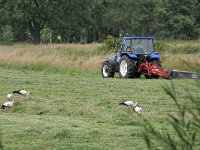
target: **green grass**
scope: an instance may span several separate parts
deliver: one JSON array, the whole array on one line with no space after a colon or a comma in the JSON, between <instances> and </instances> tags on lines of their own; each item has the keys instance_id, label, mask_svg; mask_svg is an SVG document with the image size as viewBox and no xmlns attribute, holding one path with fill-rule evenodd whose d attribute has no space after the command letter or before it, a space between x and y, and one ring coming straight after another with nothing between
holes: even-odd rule
<instances>
[{"instance_id":1,"label":"green grass","mask_svg":"<svg viewBox=\"0 0 200 150\"><path fill-rule=\"evenodd\" d=\"M25 71L29 70L30 71L42 71L51 73L68 74L73 76L78 74L79 76L80 74L89 75L98 74L99 72L100 71L92 72L90 70L90 72L82 70L80 70L77 68L71 66L63 67L59 67L55 65L45 62L39 62L23 64L23 63L16 62L14 63L4 63L0 64L0 68L1 67L9 69L19 69Z\"/></svg>"},{"instance_id":2,"label":"green grass","mask_svg":"<svg viewBox=\"0 0 200 150\"><path fill-rule=\"evenodd\" d=\"M0 90L1 104L6 99L6 95L16 89L26 89L31 91L32 95L24 97L15 95L14 99L16 102L15 108L4 110L0 110L0 130L2 137L2 143L5 150L15 150L24 149L28 150L43 149L54 149L58 150L73 149L93 149L97 150L116 149L147 149L143 139L144 123L145 118L157 129L161 131L171 130L167 121L168 117L168 113L175 114L177 110L169 95L164 92L163 86L170 86L171 81L163 79L153 80L142 79L122 80L117 77L112 79L102 79L100 74L86 74L74 71L73 75L68 72L63 73L50 71L18 68L14 70L14 67L0 66ZM187 94L184 89L189 89L191 93L200 96L199 90L196 81L192 80L174 80L178 99L180 104L186 104L190 102L186 100ZM124 100L130 100L135 98L143 108L144 112L142 116L136 115L131 108L120 106L117 104Z\"/></svg>"}]
</instances>

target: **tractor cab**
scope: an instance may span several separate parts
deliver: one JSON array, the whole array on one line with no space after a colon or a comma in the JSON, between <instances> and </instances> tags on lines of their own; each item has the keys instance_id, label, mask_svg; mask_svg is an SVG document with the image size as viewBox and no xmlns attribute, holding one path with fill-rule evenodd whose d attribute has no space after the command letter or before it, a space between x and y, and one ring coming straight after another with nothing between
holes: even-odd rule
<instances>
[{"instance_id":1,"label":"tractor cab","mask_svg":"<svg viewBox=\"0 0 200 150\"><path fill-rule=\"evenodd\" d=\"M152 37L142 37L128 36L124 36L122 40L121 49L116 53L115 58L116 61L119 62L122 56L125 55L131 59L137 60L138 64L137 62L138 66L141 62L146 61L150 62L151 61L157 60L158 63L161 55L159 53L154 51L154 40L156 40Z\"/></svg>"},{"instance_id":2,"label":"tractor cab","mask_svg":"<svg viewBox=\"0 0 200 150\"><path fill-rule=\"evenodd\" d=\"M127 37L123 37L122 45L121 48L121 52L131 52L137 55L147 55L151 54L154 50L153 48L153 44L154 38L152 37L139 37L129 36L125 36Z\"/></svg>"}]
</instances>

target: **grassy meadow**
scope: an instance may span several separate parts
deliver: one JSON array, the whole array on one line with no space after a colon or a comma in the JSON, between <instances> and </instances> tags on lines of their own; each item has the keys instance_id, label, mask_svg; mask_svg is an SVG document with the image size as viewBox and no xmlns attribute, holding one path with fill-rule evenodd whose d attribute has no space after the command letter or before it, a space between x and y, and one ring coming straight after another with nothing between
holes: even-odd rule
<instances>
[{"instance_id":1,"label":"grassy meadow","mask_svg":"<svg viewBox=\"0 0 200 150\"><path fill-rule=\"evenodd\" d=\"M102 79L100 72L101 63L107 58L112 58L114 54L103 54L98 51L99 44L90 44L86 45L72 44L44 45L19 45L9 46L0 46L0 92L1 104L6 100L6 95L14 90L21 89L26 89L31 91L32 95L23 97L18 95L14 95L15 105L12 109L0 110L0 148L2 144L4 150L18 150L23 149L30 150L43 149L47 150L84 149L93 149L97 150L118 149L130 150L135 149L147 149L146 145L143 139L143 135L145 123L146 118L154 127L162 132L168 131L172 133L172 129L169 125L168 118L168 114L176 114L177 109L170 97L163 89L163 87L171 87L171 80L160 79L148 80L143 78L126 80L120 79L118 76L112 79ZM192 95L200 96L199 87L199 81L182 79L180 80L173 80L176 90L177 97L180 104L189 104L187 93L188 88ZM137 100L144 110L143 115L139 116L133 112L134 111L130 108L117 105L124 100L133 100ZM164 62L164 66L167 66L167 58ZM199 63L197 58L194 63ZM186 58L188 54L183 54Z\"/></svg>"}]
</instances>

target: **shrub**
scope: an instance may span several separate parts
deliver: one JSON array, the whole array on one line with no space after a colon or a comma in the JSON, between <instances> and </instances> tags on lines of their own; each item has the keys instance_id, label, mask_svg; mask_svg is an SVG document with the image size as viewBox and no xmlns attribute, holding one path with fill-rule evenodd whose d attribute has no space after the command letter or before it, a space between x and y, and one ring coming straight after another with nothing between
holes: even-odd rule
<instances>
[{"instance_id":1,"label":"shrub","mask_svg":"<svg viewBox=\"0 0 200 150\"><path fill-rule=\"evenodd\" d=\"M86 44L87 43L87 39L88 33L85 27L83 30L82 28L80 39L80 43L82 44Z\"/></svg>"},{"instance_id":2,"label":"shrub","mask_svg":"<svg viewBox=\"0 0 200 150\"><path fill-rule=\"evenodd\" d=\"M14 34L12 30L12 27L10 25L6 25L4 26L3 26L1 30L2 30L2 37L1 37L3 45L4 44L11 44L13 42L14 38Z\"/></svg>"},{"instance_id":3,"label":"shrub","mask_svg":"<svg viewBox=\"0 0 200 150\"><path fill-rule=\"evenodd\" d=\"M113 52L113 50L116 50L120 48L121 44L121 38L117 38L109 35L109 37L108 35L105 41L104 41L102 45L99 49L100 52L107 53Z\"/></svg>"},{"instance_id":4,"label":"shrub","mask_svg":"<svg viewBox=\"0 0 200 150\"><path fill-rule=\"evenodd\" d=\"M49 27L45 27L47 28L42 29L41 34L41 39L43 43L51 43L52 41L52 36L51 35L52 31Z\"/></svg>"}]
</instances>

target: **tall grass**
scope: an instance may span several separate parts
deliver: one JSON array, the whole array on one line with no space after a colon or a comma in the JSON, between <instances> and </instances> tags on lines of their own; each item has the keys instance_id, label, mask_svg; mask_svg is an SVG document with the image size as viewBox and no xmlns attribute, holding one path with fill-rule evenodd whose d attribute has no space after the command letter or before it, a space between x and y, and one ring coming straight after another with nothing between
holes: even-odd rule
<instances>
[{"instance_id":1,"label":"tall grass","mask_svg":"<svg viewBox=\"0 0 200 150\"><path fill-rule=\"evenodd\" d=\"M172 40L168 40L164 41L156 41L156 48L159 52L163 52L175 54L179 53L184 54L193 54L200 53L200 40L192 41L188 41Z\"/></svg>"},{"instance_id":2,"label":"tall grass","mask_svg":"<svg viewBox=\"0 0 200 150\"><path fill-rule=\"evenodd\" d=\"M37 70L42 70L58 72L64 72L68 70L72 70L76 71L100 73L100 69L103 61L108 58L113 59L115 54L114 54L114 50L110 50L113 52L105 53L102 49L104 46L101 44L93 43L95 44L84 44L86 45L78 44L58 44L40 45L18 44L19 45L6 46L0 45L0 66L14 67L16 63L17 68L21 67L21 68ZM155 50L160 52L162 65L166 70L171 70L175 69L180 70L185 70L192 71L190 67L183 64L186 62L192 66L200 66L200 41L158 41L156 45Z\"/></svg>"},{"instance_id":3,"label":"tall grass","mask_svg":"<svg viewBox=\"0 0 200 150\"><path fill-rule=\"evenodd\" d=\"M200 58L199 60L200 54L200 42L199 40L195 41L184 41L172 40L170 41L157 41L155 49L160 52L161 56L161 60L164 67L170 70L174 69L181 70L187 70L189 71L193 68L188 66L191 66L196 67L200 66ZM187 64L189 65L185 65L185 61Z\"/></svg>"},{"instance_id":4,"label":"tall grass","mask_svg":"<svg viewBox=\"0 0 200 150\"><path fill-rule=\"evenodd\" d=\"M95 72L99 72L99 66L100 68L102 62L106 57L105 55L99 54L98 48L100 47L100 44L90 44L86 45L76 44L54 44L50 45L37 45L39 46L31 45L26 45L4 46L0 46L0 65L9 67L14 66L15 63L18 68L21 66L23 68L31 68L35 70L39 70L43 69L52 71L52 67L56 71L56 67L58 68L57 71L61 71L66 70L70 68L74 70L88 72L86 71Z\"/></svg>"}]
</instances>

